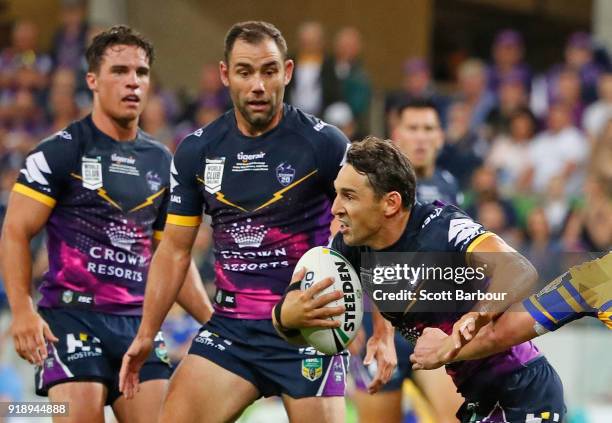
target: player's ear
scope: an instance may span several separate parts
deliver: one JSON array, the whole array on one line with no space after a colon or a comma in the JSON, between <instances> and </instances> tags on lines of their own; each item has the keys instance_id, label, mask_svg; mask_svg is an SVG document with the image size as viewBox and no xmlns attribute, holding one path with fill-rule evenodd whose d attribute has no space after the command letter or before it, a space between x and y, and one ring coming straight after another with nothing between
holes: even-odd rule
<instances>
[{"instance_id":1,"label":"player's ear","mask_svg":"<svg viewBox=\"0 0 612 423\"><path fill-rule=\"evenodd\" d=\"M398 212L402 207L402 198L398 191L393 191L386 194L384 198L384 213L386 217L392 216Z\"/></svg>"},{"instance_id":2,"label":"player's ear","mask_svg":"<svg viewBox=\"0 0 612 423\"><path fill-rule=\"evenodd\" d=\"M285 77L284 84L287 85L289 84L292 78L294 68L294 64L293 60L289 59L285 61Z\"/></svg>"},{"instance_id":3,"label":"player's ear","mask_svg":"<svg viewBox=\"0 0 612 423\"><path fill-rule=\"evenodd\" d=\"M97 91L97 76L95 72L88 72L86 75L86 81L89 89L93 92Z\"/></svg>"},{"instance_id":4,"label":"player's ear","mask_svg":"<svg viewBox=\"0 0 612 423\"><path fill-rule=\"evenodd\" d=\"M222 82L225 87L229 87L229 68L227 64L223 61L219 61L219 67L220 77Z\"/></svg>"}]
</instances>

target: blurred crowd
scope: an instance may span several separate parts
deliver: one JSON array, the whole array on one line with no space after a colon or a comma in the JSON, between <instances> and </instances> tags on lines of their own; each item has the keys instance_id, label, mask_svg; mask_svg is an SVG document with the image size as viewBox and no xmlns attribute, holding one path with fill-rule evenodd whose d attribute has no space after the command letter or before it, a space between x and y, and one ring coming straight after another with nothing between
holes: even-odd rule
<instances>
[{"instance_id":1,"label":"blurred crowd","mask_svg":"<svg viewBox=\"0 0 612 423\"><path fill-rule=\"evenodd\" d=\"M436 104L447 139L438 157L438 166L456 176L463 194L460 206L489 229L497 233L529 257L540 270L550 267L552 254L607 250L612 243L612 70L606 51L595 54L594 42L589 33L577 32L567 36L563 57L542 72L535 72L525 60L525 50L529 48L519 31L503 29L491 40L490 58L471 57L456 66L454 80L436 84L427 57L409 57L402 63L402 78L395 89L385 93L374 89L362 58L362 41L359 29L347 26L328 35L319 22L304 22L297 30L297 42L291 55L296 64L294 77L286 92L286 101L341 128L352 141L370 133L376 125L389 137L398 121L398 109L410 99L425 98ZM9 194L27 152L42 139L65 127L68 123L90 113L91 97L85 83L86 65L83 52L97 29L86 22L85 1L63 1L60 24L49 51L40 51L38 27L31 21L15 21L8 45L0 49L0 222ZM215 119L231 106L229 94L220 81L217 64L203 65L194 94L166 89L153 72L152 92L141 120L141 127L173 150L185 135ZM213 280L210 231L204 225L196 246L196 260L206 281ZM182 349L191 336L185 336L184 315L172 312L168 321L172 332L169 340ZM42 260L34 275L40 277L45 268ZM385 121L373 126L375 116L383 116ZM0 308L7 306L0 288ZM551 276L558 269L550 268Z\"/></svg>"}]
</instances>

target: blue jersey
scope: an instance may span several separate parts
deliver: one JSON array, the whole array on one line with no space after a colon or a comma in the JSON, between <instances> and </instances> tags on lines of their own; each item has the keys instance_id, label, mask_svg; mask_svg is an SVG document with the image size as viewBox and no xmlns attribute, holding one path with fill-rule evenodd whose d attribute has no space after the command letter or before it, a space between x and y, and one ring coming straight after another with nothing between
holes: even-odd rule
<instances>
[{"instance_id":1,"label":"blue jersey","mask_svg":"<svg viewBox=\"0 0 612 423\"><path fill-rule=\"evenodd\" d=\"M417 178L416 195L416 200L423 204L435 202L435 200L439 200L445 203L455 205L460 204L461 196L456 179L446 170L435 169L433 175L429 178Z\"/></svg>"},{"instance_id":2,"label":"blue jersey","mask_svg":"<svg viewBox=\"0 0 612 423\"><path fill-rule=\"evenodd\" d=\"M460 262L449 263L454 266L467 266L466 256L481 242L492 234L455 206L436 203L424 205L418 203L412 208L407 226L398 241L391 246L376 252L396 252L459 253ZM447 366L447 370L460 390L467 381L478 373L487 374L493 379L498 375L518 368L538 356L539 352L532 343L526 342L503 352L484 359L455 363ZM454 323L466 312L472 308L475 302L455 301L454 312L432 312L424 310L420 312L382 312L383 316L392 322L404 337L414 342L426 327L437 327L450 334ZM337 234L331 246L345 256L356 269L361 269L361 273L368 272L362 265L362 253L374 252L368 247L350 247L345 244L341 234ZM445 289L454 291L459 287L454 281L449 281ZM361 278L365 290L371 292L374 288ZM420 288L428 288L426 281ZM418 308L418 300L411 310Z\"/></svg>"},{"instance_id":3,"label":"blue jersey","mask_svg":"<svg viewBox=\"0 0 612 423\"><path fill-rule=\"evenodd\" d=\"M238 130L233 109L212 123L188 136L180 145L174 157L171 180L172 190L167 223L186 226L198 226L203 212L211 216L215 254L215 281L218 289L215 298L215 311L228 317L251 319L269 319L271 310L284 292L299 258L311 247L327 244L330 234L329 230L331 201L334 197L333 182L342 164L348 145L347 139L338 129L285 104L282 118L278 126L258 137L247 137Z\"/></svg>"},{"instance_id":4,"label":"blue jersey","mask_svg":"<svg viewBox=\"0 0 612 423\"><path fill-rule=\"evenodd\" d=\"M171 155L167 149L140 130L133 141L118 142L96 128L90 117L86 117L40 143L28 156L13 190L53 208L46 226L48 241L49 269L40 288L42 296L39 307L79 307L112 314L141 315L147 273L153 249L152 244L154 235L160 235L165 223L165 217L169 196L168 190Z\"/></svg>"}]
</instances>

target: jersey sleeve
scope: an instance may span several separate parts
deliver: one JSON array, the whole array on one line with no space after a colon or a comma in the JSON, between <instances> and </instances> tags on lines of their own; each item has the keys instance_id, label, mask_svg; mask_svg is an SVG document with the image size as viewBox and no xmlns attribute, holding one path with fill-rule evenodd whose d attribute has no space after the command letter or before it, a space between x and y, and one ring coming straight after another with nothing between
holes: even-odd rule
<instances>
[{"instance_id":1,"label":"jersey sleeve","mask_svg":"<svg viewBox=\"0 0 612 423\"><path fill-rule=\"evenodd\" d=\"M54 207L66 184L69 174L74 171L77 157L77 149L70 133L64 131L44 140L28 154L12 191L25 195L50 207Z\"/></svg>"},{"instance_id":2,"label":"jersey sleeve","mask_svg":"<svg viewBox=\"0 0 612 423\"><path fill-rule=\"evenodd\" d=\"M325 125L320 131L323 139L316 143L316 152L320 175L320 179L329 197L333 199L335 196L335 192L333 186L334 181L340 169L345 164L346 154L350 145L349 141L343 133L337 127L330 125Z\"/></svg>"},{"instance_id":3,"label":"jersey sleeve","mask_svg":"<svg viewBox=\"0 0 612 423\"><path fill-rule=\"evenodd\" d=\"M470 253L484 240L494 234L485 229L481 224L475 221L465 213L458 208L453 206L446 206L441 211L435 210L425 221L423 228L424 233L422 238L432 243L432 247L439 245L444 245L447 252ZM432 248L431 251L436 251L436 248Z\"/></svg>"},{"instance_id":4,"label":"jersey sleeve","mask_svg":"<svg viewBox=\"0 0 612 423\"><path fill-rule=\"evenodd\" d=\"M167 217L168 209L170 198L170 194L167 189L164 194L157 218L153 224L153 231L154 231L153 235L156 240L161 240Z\"/></svg>"},{"instance_id":5,"label":"jersey sleeve","mask_svg":"<svg viewBox=\"0 0 612 423\"><path fill-rule=\"evenodd\" d=\"M201 216L203 211L203 197L199 189L197 178L200 157L201 155L197 148L197 144L198 138L193 138L192 134L186 138L179 146L172 161L170 173L170 199L166 221L168 223L181 226L199 226L202 220Z\"/></svg>"}]
</instances>

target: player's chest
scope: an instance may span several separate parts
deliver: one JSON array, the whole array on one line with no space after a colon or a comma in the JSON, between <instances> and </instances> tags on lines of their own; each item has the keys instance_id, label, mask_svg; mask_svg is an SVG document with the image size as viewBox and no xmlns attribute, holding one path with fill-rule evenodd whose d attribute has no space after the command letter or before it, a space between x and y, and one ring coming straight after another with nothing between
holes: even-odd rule
<instances>
[{"instance_id":1,"label":"player's chest","mask_svg":"<svg viewBox=\"0 0 612 423\"><path fill-rule=\"evenodd\" d=\"M76 167L71 174L72 195L86 202L100 202L111 205L125 212L131 211L160 203L168 183L168 167L167 160L161 155L156 155L146 152L97 150L93 149L82 154Z\"/></svg>"},{"instance_id":2,"label":"player's chest","mask_svg":"<svg viewBox=\"0 0 612 423\"><path fill-rule=\"evenodd\" d=\"M288 145L281 145L273 149L250 148L234 149L218 154L209 153L200 158L200 164L197 177L198 186L210 208L229 206L250 211L290 198L306 195L316 190L320 175L313 154Z\"/></svg>"}]
</instances>

